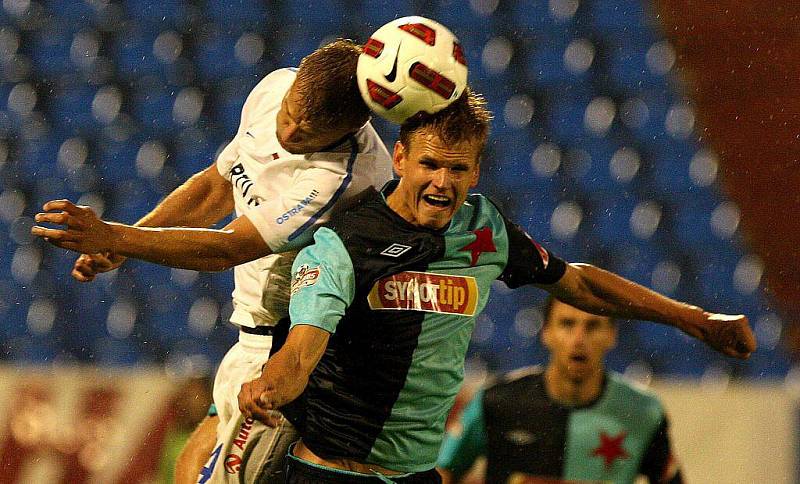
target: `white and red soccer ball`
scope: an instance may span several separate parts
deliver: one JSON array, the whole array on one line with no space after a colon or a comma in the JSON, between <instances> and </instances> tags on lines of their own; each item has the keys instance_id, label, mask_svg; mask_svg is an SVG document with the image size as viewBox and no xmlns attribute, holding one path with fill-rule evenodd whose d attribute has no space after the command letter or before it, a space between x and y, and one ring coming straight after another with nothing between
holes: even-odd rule
<instances>
[{"instance_id":1,"label":"white and red soccer ball","mask_svg":"<svg viewBox=\"0 0 800 484\"><path fill-rule=\"evenodd\" d=\"M362 97L372 111L390 121L400 124L421 110L432 114L446 107L460 96L466 87L468 71L462 47L455 35L438 22L419 16L398 18L379 28L367 41L358 62L357 79Z\"/></svg>"}]
</instances>

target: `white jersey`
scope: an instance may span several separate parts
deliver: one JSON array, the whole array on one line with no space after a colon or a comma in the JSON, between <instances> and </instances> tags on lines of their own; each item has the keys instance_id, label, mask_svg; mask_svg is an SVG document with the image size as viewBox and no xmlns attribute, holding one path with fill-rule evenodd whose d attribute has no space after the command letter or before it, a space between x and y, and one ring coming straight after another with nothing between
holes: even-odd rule
<instances>
[{"instance_id":1,"label":"white jersey","mask_svg":"<svg viewBox=\"0 0 800 484\"><path fill-rule=\"evenodd\" d=\"M245 216L252 222L274 254L235 267L234 272L233 311L231 322L241 326L275 325L279 319L288 316L289 287L292 262L297 250L311 242L314 228L328 220L331 214L345 206L347 201L370 186L379 187L391 177L391 157L372 126L368 123L332 151L298 155L289 153L282 148L276 137L276 118L284 96L296 77L295 69L279 69L266 76L251 92L244 105L239 129L235 137L220 154L216 162L219 173L232 183L237 216Z\"/></svg>"}]
</instances>

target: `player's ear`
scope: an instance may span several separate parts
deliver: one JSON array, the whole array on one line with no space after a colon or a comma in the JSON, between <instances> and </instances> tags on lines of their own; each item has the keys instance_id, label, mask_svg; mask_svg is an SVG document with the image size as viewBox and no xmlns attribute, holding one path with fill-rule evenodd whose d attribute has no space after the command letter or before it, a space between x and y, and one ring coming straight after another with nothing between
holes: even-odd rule
<instances>
[{"instance_id":1,"label":"player's ear","mask_svg":"<svg viewBox=\"0 0 800 484\"><path fill-rule=\"evenodd\" d=\"M393 168L396 174L401 178L404 174L404 164L406 157L406 150L404 145L399 140L394 144L393 159Z\"/></svg>"},{"instance_id":2,"label":"player's ear","mask_svg":"<svg viewBox=\"0 0 800 484\"><path fill-rule=\"evenodd\" d=\"M474 188L478 183L480 176L480 159L478 159L474 167L473 173L471 175L472 179L471 179L469 188Z\"/></svg>"},{"instance_id":3,"label":"player's ear","mask_svg":"<svg viewBox=\"0 0 800 484\"><path fill-rule=\"evenodd\" d=\"M550 328L553 324L548 324L545 322L539 334L542 345L546 347L550 351L552 351L551 342L551 337Z\"/></svg>"},{"instance_id":4,"label":"player's ear","mask_svg":"<svg viewBox=\"0 0 800 484\"><path fill-rule=\"evenodd\" d=\"M617 337L618 333L617 326L616 322L609 321L610 329L609 343L608 350L610 350L615 348L617 344Z\"/></svg>"}]
</instances>

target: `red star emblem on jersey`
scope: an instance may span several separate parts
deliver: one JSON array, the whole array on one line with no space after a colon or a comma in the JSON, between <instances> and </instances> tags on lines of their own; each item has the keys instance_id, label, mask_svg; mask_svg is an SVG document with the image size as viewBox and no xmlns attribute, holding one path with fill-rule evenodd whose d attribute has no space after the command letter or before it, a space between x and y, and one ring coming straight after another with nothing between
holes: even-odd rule
<instances>
[{"instance_id":1,"label":"red star emblem on jersey","mask_svg":"<svg viewBox=\"0 0 800 484\"><path fill-rule=\"evenodd\" d=\"M613 437L610 436L604 431L600 433L600 445L592 451L592 456L602 456L604 459L605 467L608 468L612 465L616 459L625 459L630 457L626 450L623 448L624 440L627 436L627 432L623 432Z\"/></svg>"},{"instance_id":2,"label":"red star emblem on jersey","mask_svg":"<svg viewBox=\"0 0 800 484\"><path fill-rule=\"evenodd\" d=\"M483 227L472 232L477 236L475 240L462 248L458 251L471 251L471 266L475 266L481 254L487 252L495 252L497 251L493 241L493 235L492 230L488 227Z\"/></svg>"}]
</instances>

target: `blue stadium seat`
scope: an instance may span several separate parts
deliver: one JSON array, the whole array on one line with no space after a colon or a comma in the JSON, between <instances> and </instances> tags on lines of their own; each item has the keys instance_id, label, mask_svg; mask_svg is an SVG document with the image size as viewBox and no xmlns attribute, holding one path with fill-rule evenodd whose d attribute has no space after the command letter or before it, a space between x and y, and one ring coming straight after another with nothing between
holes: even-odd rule
<instances>
[{"instance_id":1,"label":"blue stadium seat","mask_svg":"<svg viewBox=\"0 0 800 484\"><path fill-rule=\"evenodd\" d=\"M114 48L115 57L118 75L127 80L133 80L145 76L165 76L166 68L156 56L153 49L154 43L161 31L154 27L144 27L134 29L118 38Z\"/></svg>"},{"instance_id":2,"label":"blue stadium seat","mask_svg":"<svg viewBox=\"0 0 800 484\"><path fill-rule=\"evenodd\" d=\"M396 18L410 16L419 14L412 4L406 2L400 3L393 0L372 0L363 4L359 12L359 17L363 24L363 29L360 33L360 38L364 40L376 30L383 25Z\"/></svg>"},{"instance_id":3,"label":"blue stadium seat","mask_svg":"<svg viewBox=\"0 0 800 484\"><path fill-rule=\"evenodd\" d=\"M659 144L644 161L654 192L668 198L681 199L690 195L701 195L709 189L696 187L690 177L689 168L692 158L699 148L694 143L687 141L663 140Z\"/></svg>"},{"instance_id":4,"label":"blue stadium seat","mask_svg":"<svg viewBox=\"0 0 800 484\"><path fill-rule=\"evenodd\" d=\"M591 2L586 16L590 21L592 25L600 34L629 39L637 42L641 42L653 37L652 16L648 9L650 4L637 0L602 0Z\"/></svg>"},{"instance_id":5,"label":"blue stadium seat","mask_svg":"<svg viewBox=\"0 0 800 484\"><path fill-rule=\"evenodd\" d=\"M109 188L117 183L138 177L135 162L140 144L137 139L129 139L119 142L109 139L100 143L98 147L99 152L96 163L96 171L100 179L101 184Z\"/></svg>"},{"instance_id":6,"label":"blue stadium seat","mask_svg":"<svg viewBox=\"0 0 800 484\"><path fill-rule=\"evenodd\" d=\"M647 107L647 119L639 126L627 126L626 130L630 131L639 141L647 147L658 149L663 142L668 138L666 131L665 124L666 114L670 106L674 101L674 96L666 90L662 89L650 89L640 91L635 97L640 98Z\"/></svg>"},{"instance_id":7,"label":"blue stadium seat","mask_svg":"<svg viewBox=\"0 0 800 484\"><path fill-rule=\"evenodd\" d=\"M438 2L433 2L429 5L431 18L444 25L460 37L464 37L479 31L497 31L496 27L493 22L494 16L486 17L482 16L476 13L468 4L454 0L442 0Z\"/></svg>"},{"instance_id":8,"label":"blue stadium seat","mask_svg":"<svg viewBox=\"0 0 800 484\"><path fill-rule=\"evenodd\" d=\"M99 8L95 8L89 1L79 0L46 0L44 3L45 9L58 19L59 26L64 26L68 28L72 26L77 29L96 24L99 10Z\"/></svg>"},{"instance_id":9,"label":"blue stadium seat","mask_svg":"<svg viewBox=\"0 0 800 484\"><path fill-rule=\"evenodd\" d=\"M548 181L534 175L531 166L531 155L535 148L533 141L523 133L516 133L499 136L492 136L489 142L481 176L492 180L501 186L517 189L529 190Z\"/></svg>"},{"instance_id":10,"label":"blue stadium seat","mask_svg":"<svg viewBox=\"0 0 800 484\"><path fill-rule=\"evenodd\" d=\"M33 40L30 50L31 59L35 74L43 78L51 79L74 73L76 67L71 60L71 46L73 39L72 32L68 29L52 29L37 33Z\"/></svg>"},{"instance_id":11,"label":"blue stadium seat","mask_svg":"<svg viewBox=\"0 0 800 484\"><path fill-rule=\"evenodd\" d=\"M258 64L250 65L242 64L236 56L235 46L239 38L238 34L221 33L209 36L207 40L197 46L196 65L200 78L204 81L211 83L217 82L227 78L244 77L257 77L262 72Z\"/></svg>"},{"instance_id":12,"label":"blue stadium seat","mask_svg":"<svg viewBox=\"0 0 800 484\"><path fill-rule=\"evenodd\" d=\"M710 223L712 213L718 202L715 197L709 196L707 191L705 196L699 194L681 199L676 205L672 214L673 222L672 228L674 237L678 243L685 247L707 248L709 250L719 250L718 246L722 245L729 246L729 242L720 243L719 239L714 235Z\"/></svg>"},{"instance_id":13,"label":"blue stadium seat","mask_svg":"<svg viewBox=\"0 0 800 484\"><path fill-rule=\"evenodd\" d=\"M549 2L545 0L519 0L511 4L510 13L513 24L516 28L523 32L530 32L538 37L564 37L567 33L565 30L565 25L572 25L572 19L566 20L555 18L552 14L549 7Z\"/></svg>"},{"instance_id":14,"label":"blue stadium seat","mask_svg":"<svg viewBox=\"0 0 800 484\"><path fill-rule=\"evenodd\" d=\"M258 0L206 0L204 11L224 32L231 34L240 34L246 31L263 31L270 18L270 14L266 2Z\"/></svg>"},{"instance_id":15,"label":"blue stadium seat","mask_svg":"<svg viewBox=\"0 0 800 484\"><path fill-rule=\"evenodd\" d=\"M113 185L110 195L106 199L107 204L104 218L125 223L133 223L154 208L163 197L162 193L153 188L150 184L139 179L130 179Z\"/></svg>"},{"instance_id":16,"label":"blue stadium seat","mask_svg":"<svg viewBox=\"0 0 800 484\"><path fill-rule=\"evenodd\" d=\"M581 82L587 78L587 75L577 75L568 70L564 62L564 52L571 39L565 39L565 40L536 46L533 50L528 53L524 61L527 79L539 86L546 88L552 88L570 85L576 82Z\"/></svg>"},{"instance_id":17,"label":"blue stadium seat","mask_svg":"<svg viewBox=\"0 0 800 484\"><path fill-rule=\"evenodd\" d=\"M349 10L348 5L342 0L291 0L283 2L282 23L281 27L286 28L287 33L281 35L285 41L293 38L306 37L312 42L317 42L315 47L302 53L301 57L309 53L316 48L323 39L332 36L341 36L345 34L344 30L346 19L340 14ZM304 32L304 35L296 35L296 32Z\"/></svg>"},{"instance_id":18,"label":"blue stadium seat","mask_svg":"<svg viewBox=\"0 0 800 484\"><path fill-rule=\"evenodd\" d=\"M547 108L547 126L557 142L561 144L572 143L581 143L588 135L584 127L584 118L586 109L591 101L591 97L581 94L576 95L566 95L559 98L549 98Z\"/></svg>"},{"instance_id":19,"label":"blue stadium seat","mask_svg":"<svg viewBox=\"0 0 800 484\"><path fill-rule=\"evenodd\" d=\"M200 130L189 129L183 131L177 138L175 144L174 156L171 157L171 163L176 169L180 178L185 179L206 168L214 161L214 156L217 145L207 138Z\"/></svg>"},{"instance_id":20,"label":"blue stadium seat","mask_svg":"<svg viewBox=\"0 0 800 484\"><path fill-rule=\"evenodd\" d=\"M165 347L169 347L188 333L187 322L188 314L194 298L184 290L172 287L166 280L164 284L150 287L147 291L146 299L147 303L145 307L140 313L142 323L149 327L152 332Z\"/></svg>"},{"instance_id":21,"label":"blue stadium seat","mask_svg":"<svg viewBox=\"0 0 800 484\"><path fill-rule=\"evenodd\" d=\"M614 88L620 92L627 92L635 94L644 89L667 89L666 78L653 73L647 65L646 55L650 45L634 44L610 48L607 52L608 59L604 72L607 82Z\"/></svg>"},{"instance_id":22,"label":"blue stadium seat","mask_svg":"<svg viewBox=\"0 0 800 484\"><path fill-rule=\"evenodd\" d=\"M124 0L124 4L127 16L135 21L147 26L159 28L168 27L179 27L188 22L188 18L190 11L183 0Z\"/></svg>"},{"instance_id":23,"label":"blue stadium seat","mask_svg":"<svg viewBox=\"0 0 800 484\"><path fill-rule=\"evenodd\" d=\"M619 196L623 196L623 189L612 177L609 167L609 162L619 147L616 142L606 139L593 139L589 138L578 144L564 146L566 170L571 176L579 185L580 189L587 193L596 193L600 194L615 193ZM580 159L570 161L570 157ZM574 166L570 167L571 162Z\"/></svg>"},{"instance_id":24,"label":"blue stadium seat","mask_svg":"<svg viewBox=\"0 0 800 484\"><path fill-rule=\"evenodd\" d=\"M25 335L27 331L26 321L28 309L34 296L28 289L14 281L10 276L10 271L3 267L5 275L9 275L7 279L0 279L0 295L4 299L0 303L0 316L5 323L0 326L0 342ZM13 251L9 252L8 251L3 254L3 258L7 260L9 265L11 257L6 256L13 256Z\"/></svg>"},{"instance_id":25,"label":"blue stadium seat","mask_svg":"<svg viewBox=\"0 0 800 484\"><path fill-rule=\"evenodd\" d=\"M141 361L142 356L136 342L129 339L120 340L113 338L105 337L94 340L92 363L102 366L117 367L127 367L135 365Z\"/></svg>"},{"instance_id":26,"label":"blue stadium seat","mask_svg":"<svg viewBox=\"0 0 800 484\"><path fill-rule=\"evenodd\" d=\"M173 115L173 108L178 89L173 89L166 87L151 87L137 91L133 100L133 114L147 135L154 136L162 136L173 133L179 126L174 122Z\"/></svg>"},{"instance_id":27,"label":"blue stadium seat","mask_svg":"<svg viewBox=\"0 0 800 484\"><path fill-rule=\"evenodd\" d=\"M55 93L49 105L49 120L59 129L67 133L86 135L96 133L102 128L102 124L95 119L92 113L92 105L97 89L89 86L76 86Z\"/></svg>"},{"instance_id":28,"label":"blue stadium seat","mask_svg":"<svg viewBox=\"0 0 800 484\"><path fill-rule=\"evenodd\" d=\"M61 141L59 141L55 138L47 138L40 140L30 140L22 144L19 157L18 172L22 182L29 185L33 185L42 177L55 172L57 156Z\"/></svg>"}]
</instances>

